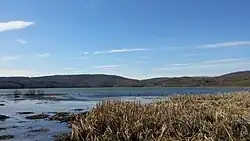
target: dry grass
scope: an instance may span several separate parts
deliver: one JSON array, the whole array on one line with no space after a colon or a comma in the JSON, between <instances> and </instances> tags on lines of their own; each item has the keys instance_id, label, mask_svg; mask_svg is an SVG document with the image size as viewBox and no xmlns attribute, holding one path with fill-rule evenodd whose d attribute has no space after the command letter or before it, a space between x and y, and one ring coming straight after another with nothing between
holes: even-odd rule
<instances>
[{"instance_id":1,"label":"dry grass","mask_svg":"<svg viewBox=\"0 0 250 141\"><path fill-rule=\"evenodd\" d=\"M240 140L245 141L250 140L250 118L249 114L250 106L250 93L242 92L237 93L212 95L210 95L175 96L163 101L145 105L137 102L111 101L106 101L94 108L86 117L78 116L72 125L72 140L83 141L83 140L90 141L169 141L183 140L188 141L198 141L202 140L209 141L238 141Z\"/></svg>"}]
</instances>

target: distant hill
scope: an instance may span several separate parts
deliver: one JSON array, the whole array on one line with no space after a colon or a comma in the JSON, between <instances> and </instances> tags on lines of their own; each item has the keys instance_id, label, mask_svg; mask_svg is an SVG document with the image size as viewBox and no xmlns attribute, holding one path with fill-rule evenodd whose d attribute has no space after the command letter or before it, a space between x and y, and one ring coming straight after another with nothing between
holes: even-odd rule
<instances>
[{"instance_id":1,"label":"distant hill","mask_svg":"<svg viewBox=\"0 0 250 141\"><path fill-rule=\"evenodd\" d=\"M84 87L82 88L95 87L139 87L139 80L135 80L113 75L104 75L99 74L95 75L57 75L53 76L35 77L30 78L28 77L1 77L0 80L0 88L77 88Z\"/></svg>"},{"instance_id":2,"label":"distant hill","mask_svg":"<svg viewBox=\"0 0 250 141\"><path fill-rule=\"evenodd\" d=\"M250 71L243 71L241 72L236 72L214 77L174 77L154 78L145 80L141 80L131 79L113 75L95 74L97 75L61 75L38 77L0 77L0 89L15 88L79 88L102 87L245 87L250 86Z\"/></svg>"},{"instance_id":3,"label":"distant hill","mask_svg":"<svg viewBox=\"0 0 250 141\"><path fill-rule=\"evenodd\" d=\"M142 84L144 84L144 86L155 87L245 87L250 86L250 71L242 71L240 72L236 72L223 75L219 76L211 77L183 77L163 78L154 78L146 80L142 80Z\"/></svg>"}]
</instances>

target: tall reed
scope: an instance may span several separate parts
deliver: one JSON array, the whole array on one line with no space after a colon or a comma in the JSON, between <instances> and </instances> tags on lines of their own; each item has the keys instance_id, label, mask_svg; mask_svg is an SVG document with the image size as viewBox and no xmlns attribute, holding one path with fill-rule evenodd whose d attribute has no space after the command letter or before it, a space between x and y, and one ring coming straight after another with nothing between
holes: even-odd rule
<instances>
[{"instance_id":1,"label":"tall reed","mask_svg":"<svg viewBox=\"0 0 250 141\"><path fill-rule=\"evenodd\" d=\"M192 95L174 96L162 101L149 104L142 104L138 102L130 102L114 100L113 101L109 100L98 105L86 116L77 116L72 125L72 132L71 139L79 141L178 141L202 141L200 140L209 141L229 141L250 140L250 118L249 114L250 108L250 93L244 92L239 92L237 93L211 95Z\"/></svg>"}]
</instances>

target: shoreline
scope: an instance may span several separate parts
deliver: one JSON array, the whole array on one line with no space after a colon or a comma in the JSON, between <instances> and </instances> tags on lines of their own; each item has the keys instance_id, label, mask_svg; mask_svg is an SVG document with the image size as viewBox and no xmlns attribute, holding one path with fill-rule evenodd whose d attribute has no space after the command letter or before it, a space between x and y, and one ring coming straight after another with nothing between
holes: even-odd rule
<instances>
[{"instance_id":1,"label":"shoreline","mask_svg":"<svg viewBox=\"0 0 250 141\"><path fill-rule=\"evenodd\" d=\"M4 89L5 88L21 89L22 88L88 88L111 87L180 87L214 87L249 87L250 79L250 71L241 71L229 73L218 76L213 76L209 77L203 76L197 76L163 77L158 77L146 79L133 79L116 75L100 74L88 74L66 75L53 75L49 76L29 77L0 77L1 81L0 88Z\"/></svg>"},{"instance_id":2,"label":"shoreline","mask_svg":"<svg viewBox=\"0 0 250 141\"><path fill-rule=\"evenodd\" d=\"M33 88L0 88L0 90L26 90L39 89L37 90L42 89L88 89L86 90L95 89L141 89L146 88L150 89L150 88L154 89L158 88L163 89L168 88L172 89L171 88L198 88L196 89L207 88L211 89L216 88L241 88L245 89L250 88L250 86L242 86L244 87L238 86L228 86L218 87L214 86L216 87L66 87L60 88L62 87L54 88L39 87Z\"/></svg>"}]
</instances>

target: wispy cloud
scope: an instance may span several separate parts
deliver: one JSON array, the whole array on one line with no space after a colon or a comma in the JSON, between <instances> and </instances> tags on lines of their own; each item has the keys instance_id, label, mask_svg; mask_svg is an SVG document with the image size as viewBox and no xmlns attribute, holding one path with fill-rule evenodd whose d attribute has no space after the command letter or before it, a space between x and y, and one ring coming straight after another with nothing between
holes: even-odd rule
<instances>
[{"instance_id":1,"label":"wispy cloud","mask_svg":"<svg viewBox=\"0 0 250 141\"><path fill-rule=\"evenodd\" d=\"M191 65L194 63L184 63L182 64L171 64L163 65L166 67L179 67Z\"/></svg>"},{"instance_id":2,"label":"wispy cloud","mask_svg":"<svg viewBox=\"0 0 250 141\"><path fill-rule=\"evenodd\" d=\"M77 57L77 59L82 60L88 59L88 57L80 56L81 57Z\"/></svg>"},{"instance_id":3,"label":"wispy cloud","mask_svg":"<svg viewBox=\"0 0 250 141\"><path fill-rule=\"evenodd\" d=\"M235 62L243 60L243 58L231 58L229 59L224 59L212 60L206 61L203 63L222 63Z\"/></svg>"},{"instance_id":4,"label":"wispy cloud","mask_svg":"<svg viewBox=\"0 0 250 141\"><path fill-rule=\"evenodd\" d=\"M176 70L187 69L191 68L195 69L204 68L214 68L218 66L219 65L213 64L200 64L198 65L199 64L195 65L189 66L190 65L186 66L170 67L166 67L154 68L151 70L156 71L161 71Z\"/></svg>"},{"instance_id":5,"label":"wispy cloud","mask_svg":"<svg viewBox=\"0 0 250 141\"><path fill-rule=\"evenodd\" d=\"M135 48L133 49L119 49L104 51L95 51L94 54L102 54L117 53L132 52L143 51L145 51L149 49L141 48Z\"/></svg>"},{"instance_id":6,"label":"wispy cloud","mask_svg":"<svg viewBox=\"0 0 250 141\"><path fill-rule=\"evenodd\" d=\"M18 21L10 21L8 22L0 22L0 32L15 30L17 30L25 28L35 24L34 22Z\"/></svg>"},{"instance_id":7,"label":"wispy cloud","mask_svg":"<svg viewBox=\"0 0 250 141\"><path fill-rule=\"evenodd\" d=\"M135 61L135 63L140 64L144 64L148 62L149 61L142 60L140 61Z\"/></svg>"},{"instance_id":8,"label":"wispy cloud","mask_svg":"<svg viewBox=\"0 0 250 141\"><path fill-rule=\"evenodd\" d=\"M16 40L15 41L21 44L26 44L28 42L22 39L18 39Z\"/></svg>"},{"instance_id":9,"label":"wispy cloud","mask_svg":"<svg viewBox=\"0 0 250 141\"><path fill-rule=\"evenodd\" d=\"M124 64L122 65L106 65L96 66L93 68L100 69L115 69L115 68L127 66L128 65Z\"/></svg>"},{"instance_id":10,"label":"wispy cloud","mask_svg":"<svg viewBox=\"0 0 250 141\"><path fill-rule=\"evenodd\" d=\"M197 47L200 48L204 48L202 49L209 48L216 48L231 47L246 46L250 45L250 41L234 41L230 42L224 42L212 44L204 45Z\"/></svg>"},{"instance_id":11,"label":"wispy cloud","mask_svg":"<svg viewBox=\"0 0 250 141\"><path fill-rule=\"evenodd\" d=\"M0 57L0 61L8 61L15 60L20 58L20 56L2 56L4 57Z\"/></svg>"},{"instance_id":12,"label":"wispy cloud","mask_svg":"<svg viewBox=\"0 0 250 141\"><path fill-rule=\"evenodd\" d=\"M185 54L188 56L199 56L204 54L201 53L193 53L189 54Z\"/></svg>"},{"instance_id":13,"label":"wispy cloud","mask_svg":"<svg viewBox=\"0 0 250 141\"><path fill-rule=\"evenodd\" d=\"M88 55L90 53L86 51L84 52L80 52L80 55Z\"/></svg>"},{"instance_id":14,"label":"wispy cloud","mask_svg":"<svg viewBox=\"0 0 250 141\"><path fill-rule=\"evenodd\" d=\"M162 47L155 50L170 50L183 49L183 47L174 47L171 46L167 47Z\"/></svg>"},{"instance_id":15,"label":"wispy cloud","mask_svg":"<svg viewBox=\"0 0 250 141\"><path fill-rule=\"evenodd\" d=\"M0 76L31 76L35 73L31 70L25 69L0 69Z\"/></svg>"},{"instance_id":16,"label":"wispy cloud","mask_svg":"<svg viewBox=\"0 0 250 141\"><path fill-rule=\"evenodd\" d=\"M37 54L37 57L47 57L53 55L49 53L45 53L43 54Z\"/></svg>"},{"instance_id":17,"label":"wispy cloud","mask_svg":"<svg viewBox=\"0 0 250 141\"><path fill-rule=\"evenodd\" d=\"M230 59L223 59L211 60L200 62L195 62L179 64L168 64L163 66L165 67L155 68L151 69L154 71L158 71L175 70L185 69L196 68L194 69L201 68L215 68L227 65L235 65L241 63L246 63L250 62L242 58L232 58Z\"/></svg>"},{"instance_id":18,"label":"wispy cloud","mask_svg":"<svg viewBox=\"0 0 250 141\"><path fill-rule=\"evenodd\" d=\"M89 57L88 58L89 52L85 51L86 52L80 52L79 56L76 58L80 60L88 59Z\"/></svg>"},{"instance_id":19,"label":"wispy cloud","mask_svg":"<svg viewBox=\"0 0 250 141\"><path fill-rule=\"evenodd\" d=\"M139 60L135 61L135 63L140 64L144 64L148 62L148 57L144 56L138 57L138 59Z\"/></svg>"},{"instance_id":20,"label":"wispy cloud","mask_svg":"<svg viewBox=\"0 0 250 141\"><path fill-rule=\"evenodd\" d=\"M148 57L144 56L140 56L142 57L138 57L138 59L143 59L141 60L148 59Z\"/></svg>"},{"instance_id":21,"label":"wispy cloud","mask_svg":"<svg viewBox=\"0 0 250 141\"><path fill-rule=\"evenodd\" d=\"M76 70L76 68L62 68L65 70Z\"/></svg>"}]
</instances>

